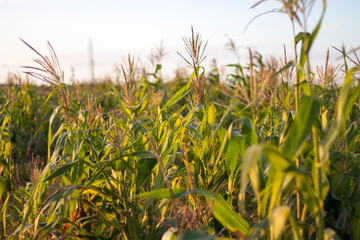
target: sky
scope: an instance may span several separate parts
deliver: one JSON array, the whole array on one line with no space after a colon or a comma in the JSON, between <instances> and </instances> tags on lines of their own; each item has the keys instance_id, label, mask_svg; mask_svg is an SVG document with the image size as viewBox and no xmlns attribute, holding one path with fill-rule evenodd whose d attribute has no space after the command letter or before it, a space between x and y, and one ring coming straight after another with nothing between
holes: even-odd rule
<instances>
[{"instance_id":1,"label":"sky","mask_svg":"<svg viewBox=\"0 0 360 240\"><path fill-rule=\"evenodd\" d=\"M134 0L130 1L118 0L0 0L0 83L5 82L9 72L21 74L23 70L21 66L36 66L32 60L38 56L19 40L20 37L44 55L48 55L47 40L51 43L57 54L67 82L74 76L77 81L89 80L91 75L90 70L89 43L91 38L95 67L95 76L100 79L107 75L114 76L116 68L128 54L137 57L141 64L151 68L148 60L151 52L162 42L167 53L162 63L164 75L170 78L177 67L185 67L185 63L176 52L186 55L182 37L190 35L192 25L195 32L199 32L204 42L208 41L204 65L208 66L213 58L222 66L236 62L238 58L224 47L230 36L239 48L240 61L246 61L248 57L247 48L261 52L265 59L274 56L281 57L285 45L289 56L292 48L292 30L290 21L285 14L275 13L267 14L257 18L244 30L251 20L259 14L281 7L277 0L266 1L257 7L250 9L259 0ZM328 0L326 14L318 37L311 51L313 64L320 64L325 61L326 51L330 48L330 61L337 65L340 54L331 47L334 46L340 48L344 44L347 48L360 46L359 14L360 0ZM309 31L313 28L321 14L321 1L317 0L309 18Z\"/></svg>"}]
</instances>

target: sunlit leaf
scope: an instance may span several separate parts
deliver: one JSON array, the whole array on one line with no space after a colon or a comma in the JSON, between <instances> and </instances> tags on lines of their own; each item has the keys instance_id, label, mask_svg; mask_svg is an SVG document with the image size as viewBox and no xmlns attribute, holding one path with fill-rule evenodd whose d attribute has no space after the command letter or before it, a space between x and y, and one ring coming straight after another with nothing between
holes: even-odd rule
<instances>
[{"instance_id":1,"label":"sunlit leaf","mask_svg":"<svg viewBox=\"0 0 360 240\"><path fill-rule=\"evenodd\" d=\"M282 147L283 152L289 157L292 158L303 143L309 135L311 133L311 129L319 113L320 108L320 104L313 97L303 96L300 101L299 105L299 109L296 115L294 120L291 124L289 131Z\"/></svg>"},{"instance_id":2,"label":"sunlit leaf","mask_svg":"<svg viewBox=\"0 0 360 240\"><path fill-rule=\"evenodd\" d=\"M270 228L272 235L273 238L276 239L280 236L288 220L288 218L290 214L290 208L287 206L280 206L276 208L275 208L272 213L271 216Z\"/></svg>"},{"instance_id":3,"label":"sunlit leaf","mask_svg":"<svg viewBox=\"0 0 360 240\"><path fill-rule=\"evenodd\" d=\"M213 201L214 201L215 207L213 213L216 219L226 228L230 231L235 232L239 231L246 235L247 231L248 233L249 225L238 213L234 212L219 193L214 193L204 190L196 190L196 192L201 194L205 196L208 200Z\"/></svg>"}]
</instances>

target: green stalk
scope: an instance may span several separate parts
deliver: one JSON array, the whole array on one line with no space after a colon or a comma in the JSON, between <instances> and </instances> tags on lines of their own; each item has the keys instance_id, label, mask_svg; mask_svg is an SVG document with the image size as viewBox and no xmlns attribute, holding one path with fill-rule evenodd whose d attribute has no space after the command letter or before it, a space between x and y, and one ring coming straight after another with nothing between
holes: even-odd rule
<instances>
[{"instance_id":1,"label":"green stalk","mask_svg":"<svg viewBox=\"0 0 360 240\"><path fill-rule=\"evenodd\" d=\"M309 92L308 94L311 95L311 82L312 84L311 79L310 70L309 55L307 51L306 54L307 55L306 58L307 58L306 63L306 78L308 86Z\"/></svg>"},{"instance_id":2,"label":"green stalk","mask_svg":"<svg viewBox=\"0 0 360 240\"><path fill-rule=\"evenodd\" d=\"M296 69L295 74L296 83L295 88L295 111L297 114L298 110L299 98L300 94L299 87L299 81L298 72ZM296 46L297 44L296 40L295 27L295 23L293 17L291 20L292 24L293 36L294 58L294 60L297 64L298 63L297 50ZM296 195L297 209L297 218L300 219L301 217L301 197L299 192L297 191ZM296 160L296 167L299 168L300 168L300 162L298 157ZM297 189L299 189L299 183L297 183ZM302 228L301 230L301 236L302 234Z\"/></svg>"},{"instance_id":3,"label":"green stalk","mask_svg":"<svg viewBox=\"0 0 360 240\"><path fill-rule=\"evenodd\" d=\"M295 89L295 109L296 113L298 110L299 94L300 96L299 87L298 88L299 81L298 73L296 70L295 73L296 82ZM297 54L297 50L296 46L297 44L296 40L295 27L294 21L292 18L292 22L293 38L294 56L294 60L297 64L298 62Z\"/></svg>"},{"instance_id":4,"label":"green stalk","mask_svg":"<svg viewBox=\"0 0 360 240\"><path fill-rule=\"evenodd\" d=\"M297 210L297 218L300 219L301 217L301 199L300 199L301 197L299 191L297 191L296 194ZM296 167L298 168L300 167L300 163L299 158L296 158ZM297 187L299 190L299 183L297 183Z\"/></svg>"},{"instance_id":5,"label":"green stalk","mask_svg":"<svg viewBox=\"0 0 360 240\"><path fill-rule=\"evenodd\" d=\"M317 239L319 240L323 240L324 238L324 217L323 206L323 202L321 198L322 188L322 173L323 169L322 169L320 160L319 155L319 149L318 140L319 138L318 133L316 127L313 127L312 130L313 134L314 148L314 164L313 171L314 181L315 193L318 199L318 210L316 214L316 219Z\"/></svg>"}]
</instances>

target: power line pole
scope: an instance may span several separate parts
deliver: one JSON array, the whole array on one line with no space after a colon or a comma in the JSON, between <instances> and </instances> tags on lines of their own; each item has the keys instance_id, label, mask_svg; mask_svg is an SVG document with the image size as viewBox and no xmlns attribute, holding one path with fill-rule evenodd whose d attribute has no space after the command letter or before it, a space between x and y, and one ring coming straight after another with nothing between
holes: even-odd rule
<instances>
[{"instance_id":1,"label":"power line pole","mask_svg":"<svg viewBox=\"0 0 360 240\"><path fill-rule=\"evenodd\" d=\"M95 82L94 64L93 51L92 38L90 38L89 45L89 53L90 63L91 79L92 82Z\"/></svg>"}]
</instances>

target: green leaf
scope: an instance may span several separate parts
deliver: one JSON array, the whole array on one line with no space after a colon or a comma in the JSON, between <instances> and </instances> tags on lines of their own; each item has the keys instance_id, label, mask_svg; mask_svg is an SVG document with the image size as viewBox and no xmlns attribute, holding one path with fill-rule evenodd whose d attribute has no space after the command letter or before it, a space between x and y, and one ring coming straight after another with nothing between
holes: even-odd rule
<instances>
[{"instance_id":1,"label":"green leaf","mask_svg":"<svg viewBox=\"0 0 360 240\"><path fill-rule=\"evenodd\" d=\"M249 174L255 193L259 196L260 192L264 189L265 185L265 181L260 166L259 168L260 160L259 162L262 149L262 147L258 145L253 145L249 147L248 147L244 155L242 168L241 179L241 187L240 198L242 202L245 200L245 192L246 188L247 176ZM242 205L244 204L243 202Z\"/></svg>"},{"instance_id":2,"label":"green leaf","mask_svg":"<svg viewBox=\"0 0 360 240\"><path fill-rule=\"evenodd\" d=\"M310 79L306 79L305 74L302 70L304 68L305 64L308 60L308 55L312 45L319 31L325 14L326 6L326 2L327 1L323 0L323 7L321 16L319 20L312 33L311 34L307 33L301 33L295 37L297 44L301 39L302 43L300 55L300 59L299 61L300 69L299 66L297 71L298 77L298 82L306 81L307 85L306 83L303 87L305 95L310 95Z\"/></svg>"},{"instance_id":3,"label":"green leaf","mask_svg":"<svg viewBox=\"0 0 360 240\"><path fill-rule=\"evenodd\" d=\"M287 64L275 73L274 72L273 76L277 76L284 71L288 69L296 66L296 63L293 61L289 61Z\"/></svg>"},{"instance_id":4,"label":"green leaf","mask_svg":"<svg viewBox=\"0 0 360 240\"><path fill-rule=\"evenodd\" d=\"M310 36L310 34L306 32L301 32L297 34L295 38L296 43L300 43L298 42L303 41L307 38L306 37Z\"/></svg>"},{"instance_id":5,"label":"green leaf","mask_svg":"<svg viewBox=\"0 0 360 240\"><path fill-rule=\"evenodd\" d=\"M4 176L0 176L0 200L2 197L2 195L5 189L6 184L6 180Z\"/></svg>"},{"instance_id":6,"label":"green leaf","mask_svg":"<svg viewBox=\"0 0 360 240\"><path fill-rule=\"evenodd\" d=\"M245 235L249 228L249 225L239 214L235 213L219 193L213 193L209 191L205 190L195 190L195 193L198 193L204 195L208 201L212 201L215 205L213 213L216 219L226 228L230 231L235 232L241 231ZM137 197L148 197L157 199L170 198L170 194L168 189L164 188L163 189L159 189L137 195ZM181 197L190 194L184 189L172 189L175 198Z\"/></svg>"},{"instance_id":7,"label":"green leaf","mask_svg":"<svg viewBox=\"0 0 360 240\"><path fill-rule=\"evenodd\" d=\"M157 159L155 158L143 158L138 161L138 167L137 184L137 188L139 188L143 185L146 180L146 179L150 177L150 173L157 163Z\"/></svg>"},{"instance_id":8,"label":"green leaf","mask_svg":"<svg viewBox=\"0 0 360 240\"><path fill-rule=\"evenodd\" d=\"M168 107L173 105L184 97L188 94L190 90L189 91L192 81L192 80L195 76L195 71L193 71L193 72L186 86L185 86L176 92L170 100L165 104L161 110L162 111L166 109ZM198 66L197 72L200 68Z\"/></svg>"},{"instance_id":9,"label":"green leaf","mask_svg":"<svg viewBox=\"0 0 360 240\"><path fill-rule=\"evenodd\" d=\"M215 207L213 213L213 214L218 221L227 229L232 232L236 232L240 231L241 233L246 234L247 233L249 228L249 224L242 218L243 217L232 210L232 209L227 203L222 196L218 193L213 193L209 191L203 190L195 190L196 193L199 193L203 195L208 199L206 200L214 201Z\"/></svg>"},{"instance_id":10,"label":"green leaf","mask_svg":"<svg viewBox=\"0 0 360 240\"><path fill-rule=\"evenodd\" d=\"M353 239L360 239L360 202L358 202L356 206L354 215L352 221L352 227L353 235Z\"/></svg>"},{"instance_id":11,"label":"green leaf","mask_svg":"<svg viewBox=\"0 0 360 240\"><path fill-rule=\"evenodd\" d=\"M293 161L284 154L277 148L273 146L265 146L263 149L263 153L267 160L271 163L274 168L283 172L285 172L296 169L295 162Z\"/></svg>"},{"instance_id":12,"label":"green leaf","mask_svg":"<svg viewBox=\"0 0 360 240\"><path fill-rule=\"evenodd\" d=\"M294 238L294 240L301 240L303 239L300 233L300 232L299 228L300 229L296 223L296 221L294 217L290 214L289 217L290 223L292 230Z\"/></svg>"},{"instance_id":13,"label":"green leaf","mask_svg":"<svg viewBox=\"0 0 360 240\"><path fill-rule=\"evenodd\" d=\"M3 204L1 211L3 216L2 215L3 224L3 228L4 232L3 236L7 235L6 234L6 228L7 230L6 225L7 225L6 218L7 215L6 214L7 212L8 202L10 195L11 194L7 194L7 197L4 203ZM1 196L0 198L1 200Z\"/></svg>"},{"instance_id":14,"label":"green leaf","mask_svg":"<svg viewBox=\"0 0 360 240\"><path fill-rule=\"evenodd\" d=\"M170 198L170 194L169 189L165 188L161 189L158 189L143 193L137 195L137 197L148 197L157 199ZM175 199L176 197L185 196L187 193L185 189L172 189Z\"/></svg>"},{"instance_id":15,"label":"green leaf","mask_svg":"<svg viewBox=\"0 0 360 240\"><path fill-rule=\"evenodd\" d=\"M241 118L237 120L241 122L242 122L242 129L243 133L245 136L246 142L248 146L257 144L258 142L258 137L251 121L249 118Z\"/></svg>"},{"instance_id":16,"label":"green leaf","mask_svg":"<svg viewBox=\"0 0 360 240\"><path fill-rule=\"evenodd\" d=\"M59 86L56 86L51 92L48 96L46 100L44 102L40 107L40 109L44 108L47 103L51 97L59 88Z\"/></svg>"},{"instance_id":17,"label":"green leaf","mask_svg":"<svg viewBox=\"0 0 360 240\"><path fill-rule=\"evenodd\" d=\"M265 189L266 185L266 180L264 170L264 166L263 160L261 157L262 147L259 145L252 145L246 149L243 159L242 163L241 178L241 185L239 197L239 207L242 214L245 214L245 196L248 183L247 178L248 174L250 176L251 184L255 193L258 206L258 213L259 219L263 219L265 217L266 213L267 204L268 200L267 200L270 193L269 188Z\"/></svg>"},{"instance_id":18,"label":"green leaf","mask_svg":"<svg viewBox=\"0 0 360 240\"><path fill-rule=\"evenodd\" d=\"M299 108L294 120L291 124L289 131L286 137L283 145L282 150L288 157L293 158L298 150L306 139L311 133L311 129L319 113L320 107L319 102L312 97L307 96L303 96L300 101Z\"/></svg>"},{"instance_id":19,"label":"green leaf","mask_svg":"<svg viewBox=\"0 0 360 240\"><path fill-rule=\"evenodd\" d=\"M63 174L68 171L72 168L74 164L77 164L77 161L76 161L74 162L73 162L66 164L61 167L57 169L42 181L43 182L49 181L50 180Z\"/></svg>"},{"instance_id":20,"label":"green leaf","mask_svg":"<svg viewBox=\"0 0 360 240\"><path fill-rule=\"evenodd\" d=\"M299 191L302 195L305 203L306 203L307 207L310 211L318 211L320 207L319 199L315 196L315 191L313 187L312 177L309 173L301 171L292 171L287 174L293 175L296 179L297 183L298 183Z\"/></svg>"},{"instance_id":21,"label":"green leaf","mask_svg":"<svg viewBox=\"0 0 360 240\"><path fill-rule=\"evenodd\" d=\"M113 227L118 230L122 230L123 228L122 224L119 221L115 213L104 210L106 209L101 209L97 206L91 201L85 200L87 199L83 199L80 201L90 207L93 211L97 212L97 213L99 216Z\"/></svg>"},{"instance_id":22,"label":"green leaf","mask_svg":"<svg viewBox=\"0 0 360 240\"><path fill-rule=\"evenodd\" d=\"M43 211L53 203L58 201L73 193L74 190L82 188L82 185L71 185L69 186L63 187L63 188L56 191L51 195L43 205L39 212L37 219L39 218L42 212Z\"/></svg>"},{"instance_id":23,"label":"green leaf","mask_svg":"<svg viewBox=\"0 0 360 240\"><path fill-rule=\"evenodd\" d=\"M188 86L184 86L184 87L177 91L169 101L165 104L161 110L162 111L163 111L168 107L173 105L183 98L184 97L186 96L189 91L189 87Z\"/></svg>"},{"instance_id":24,"label":"green leaf","mask_svg":"<svg viewBox=\"0 0 360 240\"><path fill-rule=\"evenodd\" d=\"M147 151L137 151L131 154L134 156L135 156L143 158L156 158L156 156L153 152Z\"/></svg>"},{"instance_id":25,"label":"green leaf","mask_svg":"<svg viewBox=\"0 0 360 240\"><path fill-rule=\"evenodd\" d=\"M156 67L155 72L155 76L157 74L160 69L161 71L162 65L161 64L157 64Z\"/></svg>"},{"instance_id":26,"label":"green leaf","mask_svg":"<svg viewBox=\"0 0 360 240\"><path fill-rule=\"evenodd\" d=\"M214 133L215 135L219 130L228 120L233 110L234 106L232 104L223 115L221 119L219 124L217 124L217 126Z\"/></svg>"},{"instance_id":27,"label":"green leaf","mask_svg":"<svg viewBox=\"0 0 360 240\"><path fill-rule=\"evenodd\" d=\"M229 140L227 146L225 154L225 160L226 166L230 173L229 183L231 187L232 185L234 173L236 168L239 163L239 155L245 151L245 141L244 137L240 136L232 135Z\"/></svg>"},{"instance_id":28,"label":"green leaf","mask_svg":"<svg viewBox=\"0 0 360 240\"><path fill-rule=\"evenodd\" d=\"M48 159L48 163L43 170L40 175L38 179L34 185L29 195L29 199L27 201L24 206L23 213L23 219L19 227L20 235L22 235L24 231L23 231L26 225L27 227L27 222L31 212L34 210L34 204L37 199L39 203L40 201L43 196L46 185L42 182L43 180L47 175L50 171L51 167L57 162L59 153L61 148L62 148L69 133L67 133L60 137L56 145L52 155L51 158ZM50 123L49 130L49 141L48 139L49 154L50 156L51 129L51 125ZM35 231L37 230L37 226L35 223L34 229L35 227ZM55 114L53 113L52 117Z\"/></svg>"},{"instance_id":29,"label":"green leaf","mask_svg":"<svg viewBox=\"0 0 360 240\"><path fill-rule=\"evenodd\" d=\"M360 93L360 85L358 81L357 85L352 79L353 74L358 70L354 68L348 71L345 78L344 83L339 93L339 96L335 112L336 113L332 121L332 125L328 133L325 138L324 143L320 147L320 160L323 162L328 154L332 144L335 140L341 130L346 122L347 119L352 110L354 103L358 97Z\"/></svg>"}]
</instances>

